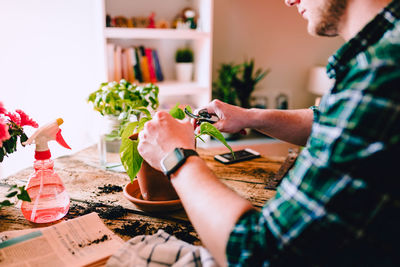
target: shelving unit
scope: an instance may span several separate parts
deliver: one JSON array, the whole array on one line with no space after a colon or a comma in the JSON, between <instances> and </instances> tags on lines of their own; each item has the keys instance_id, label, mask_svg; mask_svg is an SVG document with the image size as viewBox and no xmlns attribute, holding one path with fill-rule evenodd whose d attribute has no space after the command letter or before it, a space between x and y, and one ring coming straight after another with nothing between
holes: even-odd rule
<instances>
[{"instance_id":1,"label":"shelving unit","mask_svg":"<svg viewBox=\"0 0 400 267\"><path fill-rule=\"evenodd\" d=\"M105 38L110 39L172 39L195 40L202 40L210 38L210 33L193 30L162 29L128 28L109 28L104 28L104 34Z\"/></svg>"},{"instance_id":2,"label":"shelving unit","mask_svg":"<svg viewBox=\"0 0 400 267\"><path fill-rule=\"evenodd\" d=\"M212 79L211 81L212 50L213 0L103 0L103 28L104 44L112 43L124 47L143 45L157 50L165 81L157 83L160 89L160 97L161 107L167 107L177 102L184 104L189 104L195 107L208 103L211 99ZM195 10L198 17L198 28L194 30L166 29L128 28L105 27L105 18L107 14L113 17L117 16L134 17L147 17L154 11L156 15L155 20L163 19L171 24L175 16L185 7L189 7ZM192 82L187 83L183 83L176 81L175 74L175 53L177 49L187 46L191 47L194 52L194 77ZM105 62L105 70L109 63Z\"/></svg>"}]
</instances>

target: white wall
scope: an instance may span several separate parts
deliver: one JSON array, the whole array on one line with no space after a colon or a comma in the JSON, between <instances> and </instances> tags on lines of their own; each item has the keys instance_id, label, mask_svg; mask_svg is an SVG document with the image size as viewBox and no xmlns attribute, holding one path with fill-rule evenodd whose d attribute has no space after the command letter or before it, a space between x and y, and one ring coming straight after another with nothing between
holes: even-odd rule
<instances>
[{"instance_id":1,"label":"white wall","mask_svg":"<svg viewBox=\"0 0 400 267\"><path fill-rule=\"evenodd\" d=\"M86 102L86 98L90 92L94 91L104 79L103 61L104 57L101 35L101 23L104 18L100 17L101 11L101 1L93 0L0 0L0 99L8 110L21 109L37 121L40 125L60 117L65 121L61 127L64 138L72 148L71 152L59 146L55 142L51 142L50 146L53 156L75 152L97 141L95 122L96 114ZM20 147L17 152L13 153L0 164L0 178L5 177L14 172L32 164L34 147L24 148ZM28 133L32 133L31 127L27 127Z\"/></svg>"},{"instance_id":2,"label":"white wall","mask_svg":"<svg viewBox=\"0 0 400 267\"><path fill-rule=\"evenodd\" d=\"M215 0L213 63L213 77L216 78L216 71L220 64L229 62L242 63L245 58L255 58L256 67L271 68L271 72L265 79L258 84L257 93L268 95L269 107L274 108L275 104L274 98L281 92L287 93L290 97L289 104L291 108L300 108L307 107L313 104L314 97L306 91L308 70L315 65L326 65L329 56L342 45L343 41L339 38L325 38L309 36L306 30L307 25L305 20L299 15L296 8L290 8L285 5L283 0Z\"/></svg>"}]
</instances>

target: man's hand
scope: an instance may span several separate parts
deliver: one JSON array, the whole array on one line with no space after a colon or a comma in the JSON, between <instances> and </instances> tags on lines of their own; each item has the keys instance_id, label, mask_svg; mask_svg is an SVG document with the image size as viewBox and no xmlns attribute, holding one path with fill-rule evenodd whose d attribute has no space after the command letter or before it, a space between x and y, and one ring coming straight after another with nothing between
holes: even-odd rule
<instances>
[{"instance_id":1,"label":"man's hand","mask_svg":"<svg viewBox=\"0 0 400 267\"><path fill-rule=\"evenodd\" d=\"M305 145L310 134L313 121L313 111L310 109L286 110L272 109L247 109L227 104L219 100L214 100L204 107L210 113L216 114L220 120L213 125L222 132L233 133L239 132L245 128L251 128L270 136L290 143L303 146Z\"/></svg>"},{"instance_id":2,"label":"man's hand","mask_svg":"<svg viewBox=\"0 0 400 267\"><path fill-rule=\"evenodd\" d=\"M202 109L206 108L208 112L217 115L220 120L214 124L213 124L216 128L223 132L232 133L236 133L249 126L247 124L248 119L246 115L248 110L243 108L225 103L219 100L214 100L204 107Z\"/></svg>"},{"instance_id":3,"label":"man's hand","mask_svg":"<svg viewBox=\"0 0 400 267\"><path fill-rule=\"evenodd\" d=\"M146 123L143 130L139 134L139 141L138 150L141 156L154 168L158 170L161 170L160 162L163 157L177 147L180 147L190 149L194 149L195 145L193 126L189 121L180 121L175 119L168 113L164 111L160 111L155 114L152 120Z\"/></svg>"}]
</instances>

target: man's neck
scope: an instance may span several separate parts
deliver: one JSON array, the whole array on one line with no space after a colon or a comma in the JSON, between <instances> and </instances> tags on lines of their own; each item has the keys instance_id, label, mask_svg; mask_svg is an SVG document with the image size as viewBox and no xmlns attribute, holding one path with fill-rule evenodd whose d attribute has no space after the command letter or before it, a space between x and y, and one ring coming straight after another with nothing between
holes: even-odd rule
<instances>
[{"instance_id":1,"label":"man's neck","mask_svg":"<svg viewBox=\"0 0 400 267\"><path fill-rule=\"evenodd\" d=\"M347 11L344 15L340 28L340 34L347 42L352 38L359 32L385 7L393 0L349 0Z\"/></svg>"}]
</instances>

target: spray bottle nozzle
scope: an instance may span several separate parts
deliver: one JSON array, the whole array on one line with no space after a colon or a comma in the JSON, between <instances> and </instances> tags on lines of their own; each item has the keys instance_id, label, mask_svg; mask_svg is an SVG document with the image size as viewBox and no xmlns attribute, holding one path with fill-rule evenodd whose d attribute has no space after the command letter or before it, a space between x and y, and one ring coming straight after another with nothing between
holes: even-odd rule
<instances>
[{"instance_id":1,"label":"spray bottle nozzle","mask_svg":"<svg viewBox=\"0 0 400 267\"><path fill-rule=\"evenodd\" d=\"M56 139L55 140L62 146L68 149L72 149L71 148L66 142L61 134L61 130L60 128L56 135Z\"/></svg>"},{"instance_id":2,"label":"spray bottle nozzle","mask_svg":"<svg viewBox=\"0 0 400 267\"><path fill-rule=\"evenodd\" d=\"M23 143L24 145L33 143L36 144L36 153L41 152L46 152L49 150L48 145L47 143L52 140L54 140L62 146L68 149L71 149L65 141L61 134L61 130L59 127L63 122L63 118L58 118L58 119L43 126L39 127L39 128L27 141ZM47 153L46 156L47 158Z\"/></svg>"}]
</instances>

